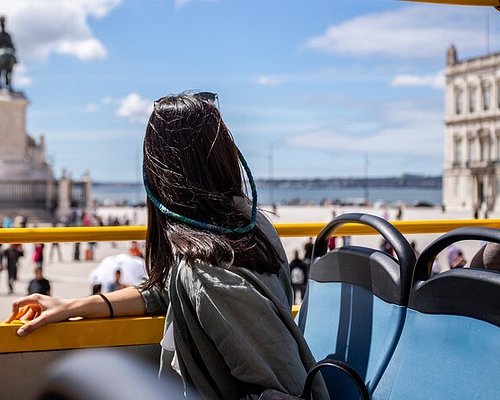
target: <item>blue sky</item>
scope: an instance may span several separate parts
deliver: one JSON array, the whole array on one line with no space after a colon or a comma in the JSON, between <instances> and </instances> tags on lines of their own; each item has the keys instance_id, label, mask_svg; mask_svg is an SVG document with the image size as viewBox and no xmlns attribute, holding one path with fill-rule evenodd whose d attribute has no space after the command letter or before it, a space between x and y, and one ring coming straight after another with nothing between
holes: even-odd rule
<instances>
[{"instance_id":1,"label":"blue sky","mask_svg":"<svg viewBox=\"0 0 500 400\"><path fill-rule=\"evenodd\" d=\"M269 177L271 151L275 177L294 177L363 176L366 155L371 176L398 175L402 173L441 174L443 160L443 74L446 48L451 42L457 46L460 59L486 53L485 26L489 19L491 51L500 51L500 14L492 9L455 7L408 3L391 0L321 0L315 1L263 0L35 0L0 0L0 12L7 15L7 29L12 33L22 64L16 69L15 86L29 96L28 129L31 136L46 135L48 154L58 175L64 167L78 177L88 170L96 181L133 181L139 179L141 146L145 123L153 100L166 94L189 90L208 90L218 92L223 116L257 177Z\"/></svg>"}]
</instances>

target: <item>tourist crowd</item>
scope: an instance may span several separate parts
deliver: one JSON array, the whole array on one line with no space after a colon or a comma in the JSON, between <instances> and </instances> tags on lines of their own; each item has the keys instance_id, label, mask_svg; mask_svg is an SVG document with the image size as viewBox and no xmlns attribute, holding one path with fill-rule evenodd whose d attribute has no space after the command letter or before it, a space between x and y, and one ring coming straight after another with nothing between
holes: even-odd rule
<instances>
[{"instance_id":1,"label":"tourist crowd","mask_svg":"<svg viewBox=\"0 0 500 400\"><path fill-rule=\"evenodd\" d=\"M50 295L51 291L50 283L43 274L43 270L46 259L44 252L48 251L48 258L51 263L56 259L59 263L63 263L63 256L60 244L55 242L50 244L40 243L34 243L32 251L25 251L28 245L14 244L0 244L0 283L6 274L7 290L8 295L14 294L15 285L18 280L18 274L21 260L29 255L34 269L32 279L27 283L26 294L40 293ZM99 215L96 209L88 211L74 207L70 212L52 223L53 227L63 226L68 227L83 226L87 227L94 226L113 226L130 225L130 218L126 215L121 216L111 215L104 218ZM89 242L82 250L82 244L77 242L73 246L72 256L73 261L89 261L94 260L97 242ZM0 218L0 228L26 228L28 224L28 217L24 215L6 215ZM130 256L142 257L142 245L134 241L131 245L129 252ZM117 268L113 284L108 287L108 292L124 286L120 281L121 271ZM29 225L37 228L36 223ZM116 247L115 243L111 244Z\"/></svg>"}]
</instances>

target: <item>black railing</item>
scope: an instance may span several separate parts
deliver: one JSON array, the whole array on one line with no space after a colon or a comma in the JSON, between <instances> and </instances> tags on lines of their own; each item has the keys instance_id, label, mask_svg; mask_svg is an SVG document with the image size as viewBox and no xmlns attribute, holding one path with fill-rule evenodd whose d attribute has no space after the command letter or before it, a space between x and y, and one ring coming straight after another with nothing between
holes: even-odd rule
<instances>
[{"instance_id":1,"label":"black railing","mask_svg":"<svg viewBox=\"0 0 500 400\"><path fill-rule=\"evenodd\" d=\"M45 209L50 203L51 199L48 199L49 193L49 182L31 181L16 182L12 181L4 181L0 183L0 205L4 207L16 207L39 208Z\"/></svg>"}]
</instances>

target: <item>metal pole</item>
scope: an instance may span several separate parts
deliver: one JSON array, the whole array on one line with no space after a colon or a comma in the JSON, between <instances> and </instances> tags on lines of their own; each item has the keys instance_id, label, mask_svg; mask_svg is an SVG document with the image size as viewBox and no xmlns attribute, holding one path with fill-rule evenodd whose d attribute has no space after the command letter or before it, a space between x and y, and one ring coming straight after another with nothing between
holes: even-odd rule
<instances>
[{"instance_id":1,"label":"metal pole","mask_svg":"<svg viewBox=\"0 0 500 400\"><path fill-rule=\"evenodd\" d=\"M369 190L368 171L368 165L369 163L368 154L365 154L364 161L364 165L365 185L365 202L368 206L369 200Z\"/></svg>"},{"instance_id":2,"label":"metal pole","mask_svg":"<svg viewBox=\"0 0 500 400\"><path fill-rule=\"evenodd\" d=\"M136 147L135 150L135 188L134 192L135 196L135 204L138 205L139 203L139 190L140 174L141 169L140 158L139 153L140 149Z\"/></svg>"},{"instance_id":3,"label":"metal pole","mask_svg":"<svg viewBox=\"0 0 500 400\"><path fill-rule=\"evenodd\" d=\"M270 148L269 159L269 174L270 194L270 204L271 206L275 203L274 196L274 144L271 144Z\"/></svg>"}]
</instances>

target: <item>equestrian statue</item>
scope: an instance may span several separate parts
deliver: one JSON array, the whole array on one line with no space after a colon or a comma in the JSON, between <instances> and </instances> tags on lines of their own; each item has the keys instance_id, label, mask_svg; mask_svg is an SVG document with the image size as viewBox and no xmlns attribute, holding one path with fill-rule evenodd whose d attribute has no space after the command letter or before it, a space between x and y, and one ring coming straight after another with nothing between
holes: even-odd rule
<instances>
[{"instance_id":1,"label":"equestrian statue","mask_svg":"<svg viewBox=\"0 0 500 400\"><path fill-rule=\"evenodd\" d=\"M0 34L0 89L4 88L4 82L7 89L12 92L12 71L14 66L17 62L15 50L11 37L5 30L5 17L0 15L0 25L1 29Z\"/></svg>"}]
</instances>

